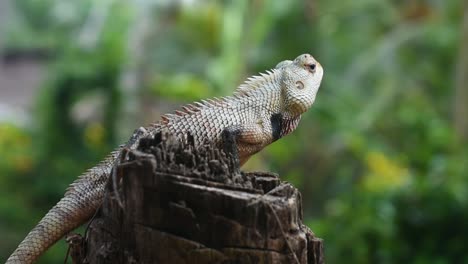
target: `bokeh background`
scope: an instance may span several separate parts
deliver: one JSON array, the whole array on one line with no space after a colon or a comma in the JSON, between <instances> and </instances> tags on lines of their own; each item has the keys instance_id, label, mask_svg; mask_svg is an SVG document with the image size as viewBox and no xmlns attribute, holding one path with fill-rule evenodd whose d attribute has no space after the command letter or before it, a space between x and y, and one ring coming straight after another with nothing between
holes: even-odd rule
<instances>
[{"instance_id":1,"label":"bokeh background","mask_svg":"<svg viewBox=\"0 0 468 264\"><path fill-rule=\"evenodd\" d=\"M355 0L351 1L315 0L304 1L258 0L217 1L211 0L152 1L100 0L0 0L0 262L4 261L32 227L62 196L67 186L86 169L94 165L116 146L126 140L135 128L159 120L160 114L176 109L178 105L207 97L228 95L248 76L272 68L278 62L307 52L312 54L324 65L325 75L315 105L303 118L298 130L291 135L273 144L246 164L245 170L273 170L302 191L305 221L325 243L327 263L468 263L468 67L468 3L461 0ZM66 247L62 240L41 259L41 263L63 263Z\"/></svg>"}]
</instances>

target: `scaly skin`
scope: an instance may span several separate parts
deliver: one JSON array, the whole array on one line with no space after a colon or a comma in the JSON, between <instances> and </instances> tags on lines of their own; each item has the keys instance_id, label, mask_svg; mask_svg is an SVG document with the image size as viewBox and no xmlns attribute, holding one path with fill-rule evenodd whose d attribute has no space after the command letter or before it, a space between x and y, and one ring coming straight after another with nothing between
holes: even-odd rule
<instances>
[{"instance_id":1,"label":"scaly skin","mask_svg":"<svg viewBox=\"0 0 468 264\"><path fill-rule=\"evenodd\" d=\"M187 133L193 135L197 144L207 141L214 142L221 146L226 134L232 135L235 141L241 165L245 163L250 157L271 143L295 130L302 114L312 106L323 76L323 68L310 54L302 54L293 61L286 60L280 63L272 70L258 76L251 77L237 89L233 96L211 99L182 107L183 110L163 116L161 121L147 128L140 128L124 147L131 149L135 149L140 138L154 133L163 129L174 135L183 136ZM119 149L109 155L104 161L88 171L72 184L64 196L45 216L20 244L7 261L7 264L18 263L32 263L59 239L91 218L100 205L103 199L107 182L114 162L119 159Z\"/></svg>"}]
</instances>

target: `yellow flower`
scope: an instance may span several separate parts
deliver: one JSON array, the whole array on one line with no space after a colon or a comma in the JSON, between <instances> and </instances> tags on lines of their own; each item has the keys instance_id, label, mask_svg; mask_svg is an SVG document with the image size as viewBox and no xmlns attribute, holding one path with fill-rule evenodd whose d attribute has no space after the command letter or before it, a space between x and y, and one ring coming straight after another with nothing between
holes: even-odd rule
<instances>
[{"instance_id":1,"label":"yellow flower","mask_svg":"<svg viewBox=\"0 0 468 264\"><path fill-rule=\"evenodd\" d=\"M15 169L19 172L24 173L31 171L33 166L33 162L32 158L24 155L20 156L17 156L13 157L13 165Z\"/></svg>"},{"instance_id":2,"label":"yellow flower","mask_svg":"<svg viewBox=\"0 0 468 264\"><path fill-rule=\"evenodd\" d=\"M91 148L96 148L102 145L102 144L104 140L105 133L104 128L101 123L90 123L86 128L84 132L84 138L86 145L90 147Z\"/></svg>"},{"instance_id":3,"label":"yellow flower","mask_svg":"<svg viewBox=\"0 0 468 264\"><path fill-rule=\"evenodd\" d=\"M368 173L364 176L362 184L363 184L363 187L371 191L382 191L389 190L401 187L408 183L409 178L408 175L408 169L402 166L395 161L392 160L383 154L382 152L371 151L366 154L365 161L368 168Z\"/></svg>"},{"instance_id":4,"label":"yellow flower","mask_svg":"<svg viewBox=\"0 0 468 264\"><path fill-rule=\"evenodd\" d=\"M31 155L31 136L26 133L25 131L20 128L8 123L0 123L0 153L2 153L2 160L0 163L0 171L7 171L12 170L21 173L25 173L31 171L33 166L33 159Z\"/></svg>"}]
</instances>

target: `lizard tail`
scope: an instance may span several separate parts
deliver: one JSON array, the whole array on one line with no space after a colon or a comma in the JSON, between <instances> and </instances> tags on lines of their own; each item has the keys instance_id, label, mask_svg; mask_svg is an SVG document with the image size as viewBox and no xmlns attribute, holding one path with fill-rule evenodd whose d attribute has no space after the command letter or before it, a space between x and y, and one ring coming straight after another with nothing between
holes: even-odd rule
<instances>
[{"instance_id":1,"label":"lizard tail","mask_svg":"<svg viewBox=\"0 0 468 264\"><path fill-rule=\"evenodd\" d=\"M37 226L33 228L8 259L6 264L26 264L33 263L51 246L69 232L76 228L91 218L101 204L104 196L105 185L109 176L113 162L116 158L119 152L114 150L106 159L83 175L71 184L64 196L40 221Z\"/></svg>"},{"instance_id":2,"label":"lizard tail","mask_svg":"<svg viewBox=\"0 0 468 264\"><path fill-rule=\"evenodd\" d=\"M50 247L67 233L71 231L93 216L95 209L88 204L84 203L84 197L78 197L80 193L74 192L69 192L66 196L61 199L43 218L34 229L33 228L8 259L6 264L33 263Z\"/></svg>"}]
</instances>

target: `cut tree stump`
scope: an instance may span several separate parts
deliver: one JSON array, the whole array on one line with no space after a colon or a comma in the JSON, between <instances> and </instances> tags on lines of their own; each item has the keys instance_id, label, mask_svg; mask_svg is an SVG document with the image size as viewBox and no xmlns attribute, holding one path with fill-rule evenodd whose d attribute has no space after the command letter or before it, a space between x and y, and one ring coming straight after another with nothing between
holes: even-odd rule
<instances>
[{"instance_id":1,"label":"cut tree stump","mask_svg":"<svg viewBox=\"0 0 468 264\"><path fill-rule=\"evenodd\" d=\"M302 206L301 195L298 190L288 183L280 181L277 175L269 173L246 173L240 172L237 161L215 147L207 145L195 148L190 136L185 144L173 139L164 139L164 135L158 134L153 138L142 139L137 150L124 152L124 160L114 167L114 180L109 185L103 205L89 225L85 237L69 236L67 240L71 248L71 255L74 263L275 263L324 263L322 240L316 237L311 230L302 223ZM117 191L112 191L112 186L117 186Z\"/></svg>"}]
</instances>

